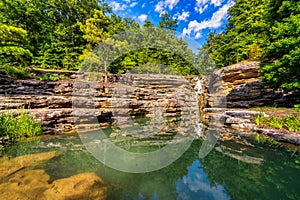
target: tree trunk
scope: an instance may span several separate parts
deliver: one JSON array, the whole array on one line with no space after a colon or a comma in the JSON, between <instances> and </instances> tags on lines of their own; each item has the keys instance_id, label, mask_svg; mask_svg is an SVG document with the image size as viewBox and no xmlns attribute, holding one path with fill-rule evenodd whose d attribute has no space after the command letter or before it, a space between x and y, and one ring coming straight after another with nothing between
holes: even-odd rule
<instances>
[{"instance_id":1,"label":"tree trunk","mask_svg":"<svg viewBox=\"0 0 300 200\"><path fill-rule=\"evenodd\" d=\"M105 73L104 82L107 83L107 62L105 59L104 64L104 69Z\"/></svg>"}]
</instances>

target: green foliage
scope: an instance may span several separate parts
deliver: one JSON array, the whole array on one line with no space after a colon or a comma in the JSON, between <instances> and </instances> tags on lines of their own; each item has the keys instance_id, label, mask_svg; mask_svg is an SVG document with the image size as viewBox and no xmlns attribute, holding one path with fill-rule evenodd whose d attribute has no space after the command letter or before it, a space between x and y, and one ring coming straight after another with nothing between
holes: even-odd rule
<instances>
[{"instance_id":1,"label":"green foliage","mask_svg":"<svg viewBox=\"0 0 300 200\"><path fill-rule=\"evenodd\" d=\"M158 27L160 28L167 29L172 31L176 31L176 30L178 26L178 24L177 19L171 19L171 16L167 13L165 13L161 15L161 21L159 23Z\"/></svg>"},{"instance_id":2,"label":"green foliage","mask_svg":"<svg viewBox=\"0 0 300 200\"><path fill-rule=\"evenodd\" d=\"M192 68L193 52L188 49L187 43L180 39L175 37L174 31L177 26L177 21L170 18L169 14L163 14L157 29L150 21L146 21L143 27L140 27L132 21L128 20L124 21L115 16L110 17L105 15L103 11L99 10L95 10L92 18L87 19L84 24L81 24L81 29L84 33L84 38L88 44L85 49L83 54L80 58L85 61L82 64L82 69L89 71L97 71L115 73L124 73L128 72L143 73L178 73L182 75L197 74L197 70ZM126 39L122 39L122 33L128 26L129 28L126 35ZM172 45L172 49L168 48ZM116 34L120 35L113 37Z\"/></svg>"},{"instance_id":3,"label":"green foliage","mask_svg":"<svg viewBox=\"0 0 300 200\"><path fill-rule=\"evenodd\" d=\"M299 116L298 118L292 115L289 115L285 117L283 121L284 121L284 124L286 128L290 131L300 131L300 120Z\"/></svg>"},{"instance_id":4,"label":"green foliage","mask_svg":"<svg viewBox=\"0 0 300 200\"><path fill-rule=\"evenodd\" d=\"M261 65L261 72L264 76L264 80L267 85L277 88L282 88L286 91L288 91L300 89L300 71L299 67L300 57L300 48L299 50L300 41L299 37L300 33L300 2L292 0L286 1L282 1L268 0L268 8L266 15L269 23L268 24L269 29L266 33L267 35L266 46L264 50L263 62Z\"/></svg>"},{"instance_id":5,"label":"green foliage","mask_svg":"<svg viewBox=\"0 0 300 200\"><path fill-rule=\"evenodd\" d=\"M262 113L260 113L260 114L256 116L254 120L255 124L260 125L258 126L269 127L279 129L286 129L290 131L300 131L300 115L297 116L299 117L292 115L287 115L282 119L279 118L274 116L268 117L264 117L266 116Z\"/></svg>"},{"instance_id":6,"label":"green foliage","mask_svg":"<svg viewBox=\"0 0 300 200\"><path fill-rule=\"evenodd\" d=\"M300 104L296 104L295 106L294 104L294 109L298 111L299 113L300 111Z\"/></svg>"},{"instance_id":7,"label":"green foliage","mask_svg":"<svg viewBox=\"0 0 300 200\"><path fill-rule=\"evenodd\" d=\"M1 112L0 115L0 136L5 136L9 137L9 139L13 141L28 137L32 137L37 136L42 134L42 129L40 124L36 123L34 119L30 116L22 109L20 113L16 116L9 112Z\"/></svg>"},{"instance_id":8,"label":"green foliage","mask_svg":"<svg viewBox=\"0 0 300 200\"><path fill-rule=\"evenodd\" d=\"M8 63L16 65L26 65L31 60L32 56L31 52L28 48L27 31L21 28L3 24L0 24L0 36L1 40L0 47L0 65L6 64Z\"/></svg>"},{"instance_id":9,"label":"green foliage","mask_svg":"<svg viewBox=\"0 0 300 200\"><path fill-rule=\"evenodd\" d=\"M300 2L290 1L285 1L277 5L280 6L276 9L271 7L267 16L273 21L269 25L268 38L266 42L266 45L264 53L264 58L263 62L261 66L261 72L264 76L265 83L273 87L278 88L282 88L286 91L288 91L300 89L300 70L299 66L300 60L300 48L299 50L300 42L299 36L300 34ZM273 12L275 12L279 15L273 16Z\"/></svg>"},{"instance_id":10,"label":"green foliage","mask_svg":"<svg viewBox=\"0 0 300 200\"><path fill-rule=\"evenodd\" d=\"M188 49L186 42L179 38L175 38L175 31L178 25L177 20L172 18L168 13L162 14L158 27L164 29L169 35L165 40L160 36L159 45L162 49L146 49L158 38L154 33L149 34L149 38L145 37L148 32L144 31L141 44L138 40L142 38L136 34L132 35L134 41L140 45L140 51L132 51L132 46L126 41L121 41L114 38L116 34L139 30L139 33L146 29L156 29L153 23L147 20L141 28L138 23L131 19L127 18L123 19L111 12L111 8L104 2L99 0L87 0L83 1L67 0L31 0L27 1L21 0L0 0L0 21L4 24L0 26L0 35L2 39L0 50L1 62L9 63L12 66L24 66L33 65L43 69L59 69L78 70L81 66L84 70L120 73L124 73L134 69L141 73L156 72L158 73L162 71L158 66L169 65L181 74L185 75L192 74L198 74L197 70L191 67L194 56L192 51ZM54 75L50 76L46 75L38 78L45 80L55 80L60 78ZM119 59L115 57L128 50L131 52ZM176 49L176 55L169 49L165 49L166 46L171 46L174 45L173 49ZM105 44L99 47L98 44ZM111 65L116 58L117 60Z\"/></svg>"},{"instance_id":11,"label":"green foliage","mask_svg":"<svg viewBox=\"0 0 300 200\"><path fill-rule=\"evenodd\" d=\"M25 78L29 77L29 75L25 68L20 67L12 66L9 64L5 64L1 66L0 67L0 71L4 71L2 72L4 73L8 76L19 78Z\"/></svg>"},{"instance_id":12,"label":"green foliage","mask_svg":"<svg viewBox=\"0 0 300 200\"><path fill-rule=\"evenodd\" d=\"M236 0L235 4L228 11L229 16L228 23L224 32L219 34L214 33L210 33L205 45L203 47L210 55L217 67L224 67L245 60L256 60L261 61L261 72L264 82L269 86L276 88L281 88L287 91L300 90L300 70L299 66L300 60L300 41L299 37L300 33L300 2L293 0L277 1L279 0Z\"/></svg>"},{"instance_id":13,"label":"green foliage","mask_svg":"<svg viewBox=\"0 0 300 200\"><path fill-rule=\"evenodd\" d=\"M216 68L215 64L211 56L204 47L202 47L198 49L199 51L195 57L194 64L195 67L199 73L199 74L204 75L210 75Z\"/></svg>"},{"instance_id":14,"label":"green foliage","mask_svg":"<svg viewBox=\"0 0 300 200\"><path fill-rule=\"evenodd\" d=\"M262 113L261 113L257 115L254 119L255 124L259 125L260 126L266 123L267 121L265 115Z\"/></svg>"},{"instance_id":15,"label":"green foliage","mask_svg":"<svg viewBox=\"0 0 300 200\"><path fill-rule=\"evenodd\" d=\"M276 141L275 139L263 136L259 134L256 134L254 139L259 143L264 144L268 144L272 146L279 147L281 146L281 143Z\"/></svg>"},{"instance_id":16,"label":"green foliage","mask_svg":"<svg viewBox=\"0 0 300 200\"><path fill-rule=\"evenodd\" d=\"M269 126L279 129L282 129L283 125L283 124L282 120L281 120L276 117L272 116L268 121L269 121Z\"/></svg>"},{"instance_id":17,"label":"green foliage","mask_svg":"<svg viewBox=\"0 0 300 200\"><path fill-rule=\"evenodd\" d=\"M219 67L224 67L241 61L248 60L260 60L262 55L262 45L265 39L265 32L266 26L264 17L265 5L263 0L259 0L255 1L251 0L237 0L234 5L228 10L229 17L225 32L220 34L213 33L211 32L204 46L204 48L211 56L215 63Z\"/></svg>"},{"instance_id":18,"label":"green foliage","mask_svg":"<svg viewBox=\"0 0 300 200\"><path fill-rule=\"evenodd\" d=\"M0 16L1 22L13 27L18 27L15 31L26 30L28 40L30 45L29 48L33 54L33 58L29 64L39 65L39 67L46 69L58 69L63 68L73 70L79 69L80 63L78 58L81 54L85 46L85 42L83 36L79 23L82 23L91 16L92 12L91 11L95 9L102 10L109 12L112 10L104 2L97 0L78 1L60 0L61 1L53 0L32 0L28 1L20 0L0 0L1 10ZM23 52L18 49L19 52L23 54L27 52ZM23 46L17 45L18 48ZM14 49L15 53L18 50Z\"/></svg>"},{"instance_id":19,"label":"green foliage","mask_svg":"<svg viewBox=\"0 0 300 200\"><path fill-rule=\"evenodd\" d=\"M52 81L65 80L69 79L69 78L62 74L50 73L51 74L47 73L45 74L44 74L40 76L38 76L38 80L39 79L43 81Z\"/></svg>"}]
</instances>

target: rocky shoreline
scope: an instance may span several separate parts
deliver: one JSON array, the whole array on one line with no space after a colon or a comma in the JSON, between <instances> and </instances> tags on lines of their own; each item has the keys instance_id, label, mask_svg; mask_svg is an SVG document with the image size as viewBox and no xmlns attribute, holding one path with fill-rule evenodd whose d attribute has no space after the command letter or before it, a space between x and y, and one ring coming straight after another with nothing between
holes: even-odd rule
<instances>
[{"instance_id":1,"label":"rocky shoreline","mask_svg":"<svg viewBox=\"0 0 300 200\"><path fill-rule=\"evenodd\" d=\"M267 138L271 138L278 142L287 143L300 146L300 132L294 132L281 129L269 128L264 128L259 126L255 124L254 119L258 114L263 114L267 116L264 112L256 111L250 111L246 109L217 109L217 110L209 108L205 110L206 115L205 124L210 124L210 119L215 117L212 115L221 115L222 121L224 124L221 126L215 126L221 134L230 134L234 136L250 137L254 138L257 134Z\"/></svg>"}]
</instances>

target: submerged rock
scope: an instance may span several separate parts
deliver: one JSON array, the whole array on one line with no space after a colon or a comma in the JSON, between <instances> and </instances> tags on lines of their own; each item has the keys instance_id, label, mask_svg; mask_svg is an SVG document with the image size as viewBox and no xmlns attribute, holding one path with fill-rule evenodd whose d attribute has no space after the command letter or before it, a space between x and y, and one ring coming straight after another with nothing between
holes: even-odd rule
<instances>
[{"instance_id":1,"label":"submerged rock","mask_svg":"<svg viewBox=\"0 0 300 200\"><path fill-rule=\"evenodd\" d=\"M46 152L48 153L31 154L10 159L6 158L1 158L0 167L0 193L1 199L6 199L15 200L20 199L24 200L35 199L57 200L70 199L106 199L108 190L108 188L103 180L94 173L85 173L79 174L66 178L56 180L49 184L50 176L43 169L36 169L39 164L45 163L49 160L59 155L55 152Z\"/></svg>"},{"instance_id":2,"label":"submerged rock","mask_svg":"<svg viewBox=\"0 0 300 200\"><path fill-rule=\"evenodd\" d=\"M103 180L95 174L93 173L83 173L81 174L75 175L68 178L60 179L53 182L50 186L50 188L43 193L43 197L45 197L45 199L54 199L58 200L63 199L61 200L68 199L98 199L96 200L106 199L108 189Z\"/></svg>"}]
</instances>

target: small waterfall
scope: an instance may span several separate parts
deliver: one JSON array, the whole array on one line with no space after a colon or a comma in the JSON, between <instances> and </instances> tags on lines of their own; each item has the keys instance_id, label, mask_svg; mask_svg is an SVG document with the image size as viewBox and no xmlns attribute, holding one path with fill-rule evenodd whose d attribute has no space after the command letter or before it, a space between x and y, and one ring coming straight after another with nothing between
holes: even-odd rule
<instances>
[{"instance_id":1,"label":"small waterfall","mask_svg":"<svg viewBox=\"0 0 300 200\"><path fill-rule=\"evenodd\" d=\"M197 127L195 127L196 136L202 138L204 137L203 130L203 124L201 123L197 123Z\"/></svg>"},{"instance_id":2,"label":"small waterfall","mask_svg":"<svg viewBox=\"0 0 300 200\"><path fill-rule=\"evenodd\" d=\"M195 93L197 97L198 103L199 104L201 100L201 96L203 93L205 88L204 83L204 79L199 79L201 80L198 80L194 88ZM197 122L197 127L194 128L197 130L195 130L197 137L201 137L200 138L204 137L203 130L203 123L201 122ZM200 106L199 108L199 112L201 112ZM200 119L200 116L199 117Z\"/></svg>"},{"instance_id":3,"label":"small waterfall","mask_svg":"<svg viewBox=\"0 0 300 200\"><path fill-rule=\"evenodd\" d=\"M195 91L197 95L199 95L203 92L204 88L204 79L199 79L201 80L198 80L194 88Z\"/></svg>"}]
</instances>

